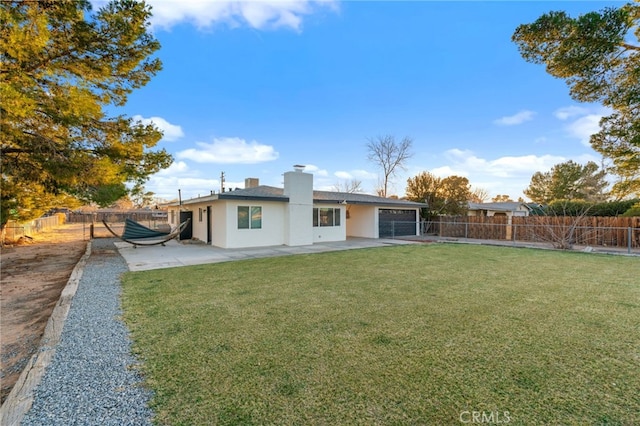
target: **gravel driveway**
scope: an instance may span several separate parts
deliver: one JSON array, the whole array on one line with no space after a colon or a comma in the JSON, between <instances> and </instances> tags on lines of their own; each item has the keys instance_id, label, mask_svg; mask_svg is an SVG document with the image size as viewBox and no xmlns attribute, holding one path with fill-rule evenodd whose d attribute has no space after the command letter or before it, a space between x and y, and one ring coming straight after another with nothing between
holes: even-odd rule
<instances>
[{"instance_id":1,"label":"gravel driveway","mask_svg":"<svg viewBox=\"0 0 640 426\"><path fill-rule=\"evenodd\" d=\"M141 386L141 378L137 371L137 363L130 353L131 346L128 331L121 320L120 289L120 275L129 269L114 245L114 239L93 239L92 252L86 264L61 335L61 339L52 361L36 390L32 407L23 418L22 425L151 425L152 411L146 407L152 394Z\"/></svg>"}]
</instances>

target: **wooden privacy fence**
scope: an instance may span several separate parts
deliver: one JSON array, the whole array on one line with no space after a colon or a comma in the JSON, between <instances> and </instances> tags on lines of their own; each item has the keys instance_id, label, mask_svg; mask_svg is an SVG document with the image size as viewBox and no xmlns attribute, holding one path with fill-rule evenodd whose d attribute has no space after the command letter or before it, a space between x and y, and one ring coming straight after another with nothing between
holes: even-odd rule
<instances>
[{"instance_id":1,"label":"wooden privacy fence","mask_svg":"<svg viewBox=\"0 0 640 426\"><path fill-rule=\"evenodd\" d=\"M533 216L508 218L504 216L485 217L473 216L442 216L433 221L425 222L422 227L424 234L436 235L441 237L536 242L564 243L572 245L614 247L634 249L640 248L640 217L584 217L546 216Z\"/></svg>"},{"instance_id":2,"label":"wooden privacy fence","mask_svg":"<svg viewBox=\"0 0 640 426\"><path fill-rule=\"evenodd\" d=\"M565 238L569 244L588 246L604 246L626 248L640 248L640 217L584 217L580 218L559 216L555 217L532 216L534 217L519 217L513 218L512 223L514 230L514 239L524 241L556 241L560 238Z\"/></svg>"}]
</instances>

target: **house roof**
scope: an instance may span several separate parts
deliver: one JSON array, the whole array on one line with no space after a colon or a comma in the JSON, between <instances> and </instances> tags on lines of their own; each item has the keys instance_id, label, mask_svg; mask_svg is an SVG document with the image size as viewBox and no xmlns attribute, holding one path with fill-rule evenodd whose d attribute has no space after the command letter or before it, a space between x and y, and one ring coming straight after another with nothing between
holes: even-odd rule
<instances>
[{"instance_id":1,"label":"house roof","mask_svg":"<svg viewBox=\"0 0 640 426\"><path fill-rule=\"evenodd\" d=\"M469 202L468 205L469 210L480 210L503 211L516 211L522 206L528 209L531 209L526 203L520 202L504 202L482 203L475 203Z\"/></svg>"},{"instance_id":2,"label":"house roof","mask_svg":"<svg viewBox=\"0 0 640 426\"><path fill-rule=\"evenodd\" d=\"M367 194L325 191L313 191L313 196L314 202L332 204L338 203L357 204L380 205L392 207L404 207L419 208L426 207L426 204L404 200L387 198ZM222 200L254 200L288 202L290 198L284 195L284 189L265 185L261 185L256 187L241 189L192 199L183 201L183 204L189 204L209 201ZM172 203L169 205L178 205L178 203Z\"/></svg>"},{"instance_id":3,"label":"house roof","mask_svg":"<svg viewBox=\"0 0 640 426\"><path fill-rule=\"evenodd\" d=\"M357 204L382 205L402 207L422 208L427 206L427 204L405 200L381 197L368 194L340 192L324 191L313 191L314 201L318 203L332 203L334 202L341 203L346 201L347 204Z\"/></svg>"},{"instance_id":4,"label":"house roof","mask_svg":"<svg viewBox=\"0 0 640 426\"><path fill-rule=\"evenodd\" d=\"M256 187L235 190L218 194L218 199L241 199L254 200L256 199L272 201L280 201L285 202L289 201L289 197L284 195L284 189L265 185L261 185Z\"/></svg>"}]
</instances>

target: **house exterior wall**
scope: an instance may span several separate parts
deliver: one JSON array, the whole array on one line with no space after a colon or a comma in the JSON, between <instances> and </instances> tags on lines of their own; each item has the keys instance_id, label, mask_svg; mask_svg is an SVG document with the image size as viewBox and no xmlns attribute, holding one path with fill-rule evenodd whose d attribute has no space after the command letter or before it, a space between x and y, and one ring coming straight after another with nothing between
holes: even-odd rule
<instances>
[{"instance_id":1,"label":"house exterior wall","mask_svg":"<svg viewBox=\"0 0 640 426\"><path fill-rule=\"evenodd\" d=\"M505 215L508 217L514 217L512 216L521 217L528 216L528 210L524 209L523 211L519 209L514 211L503 211L493 210L487 209L489 210L469 210L467 214L470 216L481 216L492 217L498 215Z\"/></svg>"},{"instance_id":2,"label":"house exterior wall","mask_svg":"<svg viewBox=\"0 0 640 426\"><path fill-rule=\"evenodd\" d=\"M180 219L180 211L192 211L191 230L193 237L205 242L208 240L207 207L211 210L210 218L210 240L212 245L223 248L239 248L284 245L294 246L311 244L326 241L344 241L348 237L379 238L379 217L381 209L415 210L418 218L420 209L394 204L344 204L324 198L322 202L313 204L313 175L299 171L284 173L284 194L290 201L277 197L238 194L236 198L212 196L187 201L180 206L173 205L168 207L168 219L172 227L178 226ZM253 220L249 217L250 225L246 225L246 212L243 221L245 229L238 229L238 210L240 206L249 208L254 207L261 207L261 226L253 228ZM340 213L340 226L319 226L321 217L325 225L331 221L327 216L319 215L318 226L314 226L314 208L332 208ZM416 223L416 235L419 235L419 223Z\"/></svg>"},{"instance_id":3,"label":"house exterior wall","mask_svg":"<svg viewBox=\"0 0 640 426\"><path fill-rule=\"evenodd\" d=\"M227 235L227 223L228 221L226 203L220 201L213 203L212 208L211 220L212 222L212 246L226 247Z\"/></svg>"},{"instance_id":4,"label":"house exterior wall","mask_svg":"<svg viewBox=\"0 0 640 426\"><path fill-rule=\"evenodd\" d=\"M225 200L219 203L225 206L226 226L226 238L219 244L217 239L215 245L224 248L237 248L279 245L285 244L285 224L284 219L287 206L286 203L252 200L244 200L240 201L232 200ZM257 206L262 207L262 223L260 229L238 229L238 206ZM310 222L311 213L307 217Z\"/></svg>"},{"instance_id":5,"label":"house exterior wall","mask_svg":"<svg viewBox=\"0 0 640 426\"><path fill-rule=\"evenodd\" d=\"M194 203L182 206L182 211L193 211L192 230L193 238L207 242L206 208L211 205L211 245L223 248L238 248L267 246L284 244L284 220L286 203L252 200L218 200L202 203ZM254 206L262 208L262 223L260 229L238 229L238 206ZM169 207L169 219L175 218L174 222L179 220L179 211L177 207ZM308 214L307 223L311 224L311 213ZM200 209L202 209L202 221L200 221ZM176 211L172 216L171 210ZM172 222L172 226L178 225Z\"/></svg>"},{"instance_id":6,"label":"house exterior wall","mask_svg":"<svg viewBox=\"0 0 640 426\"><path fill-rule=\"evenodd\" d=\"M520 204L516 207L512 209L506 209L502 208L498 209L492 208L489 202L486 208L472 208L467 211L467 216L481 216L492 217L498 215L505 215L508 217L514 217L512 216L521 217L528 216L530 211L524 204Z\"/></svg>"},{"instance_id":7,"label":"house exterior wall","mask_svg":"<svg viewBox=\"0 0 640 426\"><path fill-rule=\"evenodd\" d=\"M378 229L377 210L374 206L356 205L348 205L349 217L346 221L346 236L351 237L374 238L378 238Z\"/></svg>"},{"instance_id":8,"label":"house exterior wall","mask_svg":"<svg viewBox=\"0 0 640 426\"><path fill-rule=\"evenodd\" d=\"M207 232L206 211L207 207L212 205L211 201L204 203L198 203L183 205L181 211L188 211L192 212L191 226L192 232L192 238L207 242ZM175 227L179 225L180 221L180 208L176 206L170 206L168 209L168 222L171 227Z\"/></svg>"},{"instance_id":9,"label":"house exterior wall","mask_svg":"<svg viewBox=\"0 0 640 426\"><path fill-rule=\"evenodd\" d=\"M178 225L179 217L178 211L179 213L178 207L169 206L167 210L168 220L168 224L172 227L174 227Z\"/></svg>"},{"instance_id":10,"label":"house exterior wall","mask_svg":"<svg viewBox=\"0 0 640 426\"><path fill-rule=\"evenodd\" d=\"M207 214L206 209L208 204L199 204L196 206L190 206L193 212L192 227L192 237L201 241L207 242Z\"/></svg>"},{"instance_id":11,"label":"house exterior wall","mask_svg":"<svg viewBox=\"0 0 640 426\"><path fill-rule=\"evenodd\" d=\"M342 241L346 240L347 234L347 230L346 209L344 205L336 205L319 204L312 206L315 208L327 208L327 207L339 209L340 215L340 226L313 226L313 218L311 214L309 217L309 223L312 227L313 235L313 243L319 242L336 241Z\"/></svg>"}]
</instances>

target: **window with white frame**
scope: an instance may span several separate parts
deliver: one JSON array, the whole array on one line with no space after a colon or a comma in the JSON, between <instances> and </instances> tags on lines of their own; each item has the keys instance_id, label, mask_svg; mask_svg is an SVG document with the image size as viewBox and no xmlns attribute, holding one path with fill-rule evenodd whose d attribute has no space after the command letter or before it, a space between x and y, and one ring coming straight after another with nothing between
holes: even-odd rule
<instances>
[{"instance_id":1,"label":"window with white frame","mask_svg":"<svg viewBox=\"0 0 640 426\"><path fill-rule=\"evenodd\" d=\"M238 229L261 229L262 225L262 206L237 206L237 217Z\"/></svg>"},{"instance_id":2,"label":"window with white frame","mask_svg":"<svg viewBox=\"0 0 640 426\"><path fill-rule=\"evenodd\" d=\"M341 214L339 208L313 208L313 227L341 226Z\"/></svg>"}]
</instances>

